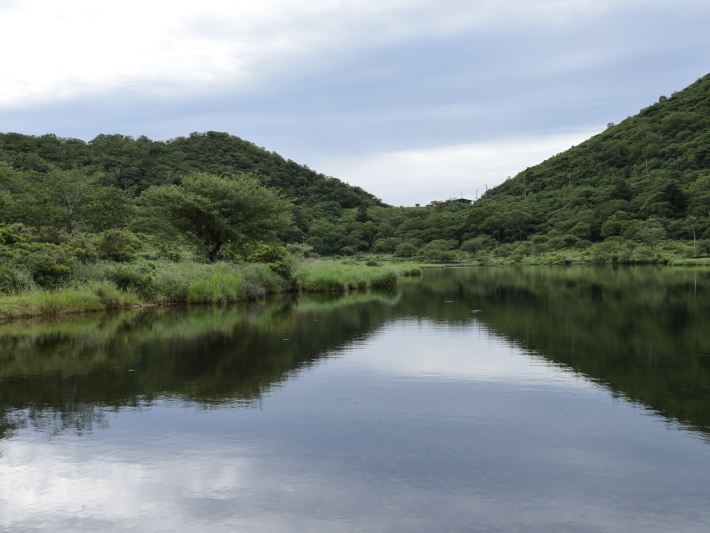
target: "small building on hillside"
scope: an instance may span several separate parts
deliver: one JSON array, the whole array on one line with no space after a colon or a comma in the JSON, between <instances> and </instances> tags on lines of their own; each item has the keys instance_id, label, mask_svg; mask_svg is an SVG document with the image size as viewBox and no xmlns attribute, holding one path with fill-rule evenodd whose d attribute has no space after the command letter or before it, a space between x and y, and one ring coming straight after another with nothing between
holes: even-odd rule
<instances>
[{"instance_id":1,"label":"small building on hillside","mask_svg":"<svg viewBox=\"0 0 710 533\"><path fill-rule=\"evenodd\" d=\"M452 202L460 203L466 205L472 205L473 201L468 199L462 198L450 198L450 199L443 201L431 201L427 206L427 207L440 205Z\"/></svg>"}]
</instances>

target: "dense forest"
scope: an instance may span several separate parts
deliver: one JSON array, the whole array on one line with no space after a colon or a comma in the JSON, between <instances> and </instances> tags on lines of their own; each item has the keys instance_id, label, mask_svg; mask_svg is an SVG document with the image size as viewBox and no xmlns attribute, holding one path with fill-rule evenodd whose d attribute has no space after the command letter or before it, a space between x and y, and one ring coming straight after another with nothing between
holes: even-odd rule
<instances>
[{"instance_id":1,"label":"dense forest","mask_svg":"<svg viewBox=\"0 0 710 533\"><path fill-rule=\"evenodd\" d=\"M258 184L272 196L266 213L278 214L279 223L254 234L320 254L346 256L367 254L432 261L468 260L480 264L571 261L606 262L665 262L674 258L698 258L710 255L710 74L681 91L659 101L575 147L523 172L490 190L471 206L452 202L424 208L389 207L365 191L319 173L234 136L216 132L196 133L162 142L120 135L100 135L88 142L49 135L0 134L0 253L9 267L29 271L39 284L54 269L69 269L73 263L94 260L130 261L137 256L175 258L195 247L194 234L216 232L185 223L186 212L166 216L173 198L186 198L190 182L215 180L221 188L200 198L209 204L225 203L231 181ZM212 239L209 259L245 260L250 252L245 238L240 249L230 225L235 228L238 212L221 218L218 237ZM253 204L242 197L242 206Z\"/></svg>"}]
</instances>

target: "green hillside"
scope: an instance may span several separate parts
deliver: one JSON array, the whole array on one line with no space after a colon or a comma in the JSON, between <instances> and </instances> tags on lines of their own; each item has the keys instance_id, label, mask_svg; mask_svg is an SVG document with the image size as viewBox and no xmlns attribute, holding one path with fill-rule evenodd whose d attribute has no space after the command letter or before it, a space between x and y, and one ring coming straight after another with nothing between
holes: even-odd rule
<instances>
[{"instance_id":1,"label":"green hillside","mask_svg":"<svg viewBox=\"0 0 710 533\"><path fill-rule=\"evenodd\" d=\"M596 262L661 262L705 256L710 252L710 75L668 98L663 97L656 103L577 146L521 173L488 192L471 207L452 202L428 208L370 208L368 213L344 212L340 215L322 218L303 228L306 239L320 254L348 254L368 252L431 260L474 260L483 263L591 261Z\"/></svg>"},{"instance_id":2,"label":"green hillside","mask_svg":"<svg viewBox=\"0 0 710 533\"><path fill-rule=\"evenodd\" d=\"M62 243L62 231L74 239L115 229L159 238L167 248L186 245L164 224L159 223L146 189L180 183L194 171L235 179L246 171L293 203L280 210L289 215L276 234L281 243L309 246L320 255L356 255L365 253L433 261L471 260L480 263L551 263L568 261L646 263L695 260L710 256L710 74L681 91L659 101L575 147L521 173L489 191L472 206L451 202L424 208L392 208L365 191L319 173L234 136L218 132L197 133L163 142L118 135L101 135L88 142L49 135L35 137L12 133L0 134L0 225L20 224L31 229L33 242ZM64 190L83 190L81 206L67 200Z\"/></svg>"},{"instance_id":3,"label":"green hillside","mask_svg":"<svg viewBox=\"0 0 710 533\"><path fill-rule=\"evenodd\" d=\"M323 203L336 202L341 208L352 208L362 205L384 205L380 200L358 187L353 187L337 179L328 177L233 135L210 131L164 141L154 141L144 136L137 138L121 135L100 135L88 142L78 139L62 138L52 134L32 136L15 133L0 133L0 161L7 161L15 170L45 173L55 170L85 169L88 173L101 175L103 183L113 185L136 195L151 186L179 182L181 176L196 171L222 175L241 172L253 172L259 175L263 184L278 189L295 203L313 206Z\"/></svg>"},{"instance_id":4,"label":"green hillside","mask_svg":"<svg viewBox=\"0 0 710 533\"><path fill-rule=\"evenodd\" d=\"M632 241L642 229L653 228L665 238L687 240L710 236L710 74L685 89L657 102L618 124L609 124L604 132L519 174L487 192L475 205L462 229L462 239L486 233L502 243L528 239L535 234L542 243L546 238L567 237L568 245L582 241L582 246L616 237Z\"/></svg>"}]
</instances>

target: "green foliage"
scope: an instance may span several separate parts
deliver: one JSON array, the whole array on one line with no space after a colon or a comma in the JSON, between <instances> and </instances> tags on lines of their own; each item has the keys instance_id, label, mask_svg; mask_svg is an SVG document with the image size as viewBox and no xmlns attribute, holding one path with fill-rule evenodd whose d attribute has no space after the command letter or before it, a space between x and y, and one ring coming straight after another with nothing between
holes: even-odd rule
<instances>
[{"instance_id":1,"label":"green foliage","mask_svg":"<svg viewBox=\"0 0 710 533\"><path fill-rule=\"evenodd\" d=\"M135 253L139 245L138 239L132 232L121 230L109 230L100 235L100 239L97 246L100 257L104 259L119 262L127 262L132 261L135 257Z\"/></svg>"},{"instance_id":2,"label":"green foliage","mask_svg":"<svg viewBox=\"0 0 710 533\"><path fill-rule=\"evenodd\" d=\"M150 286L153 280L153 272L156 268L149 263L143 263L134 265L113 265L105 271L106 278L113 283L120 289L125 291L132 290L144 295L150 292Z\"/></svg>"},{"instance_id":3,"label":"green foliage","mask_svg":"<svg viewBox=\"0 0 710 533\"><path fill-rule=\"evenodd\" d=\"M288 250L285 247L271 244L262 244L249 257L249 262L258 263L273 263L286 261L289 256Z\"/></svg>"},{"instance_id":4,"label":"green foliage","mask_svg":"<svg viewBox=\"0 0 710 533\"><path fill-rule=\"evenodd\" d=\"M399 257L409 258L414 256L417 252L417 248L411 243L407 242L401 244L396 247L395 255Z\"/></svg>"},{"instance_id":5,"label":"green foliage","mask_svg":"<svg viewBox=\"0 0 710 533\"><path fill-rule=\"evenodd\" d=\"M145 137L135 138L123 135L99 135L88 143L78 139L61 138L54 135L32 136L13 133L0 134L0 153L10 164L5 164L5 170L0 169L0 190L5 175L15 171L46 173L54 170L65 171L81 168L101 177L102 182L118 191L124 197L129 198L155 185L171 184L192 173L199 172L221 175L246 172L259 175L265 186L277 188L297 203L312 206L322 202L334 202L342 208L353 208L363 205L383 205L381 201L358 187L352 187L336 179L325 176L233 135L210 131L202 133L195 132L186 137L179 137L166 141L153 141Z\"/></svg>"},{"instance_id":6,"label":"green foliage","mask_svg":"<svg viewBox=\"0 0 710 533\"><path fill-rule=\"evenodd\" d=\"M215 262L226 244L232 244L242 251L260 241L274 239L276 231L285 227L288 221L284 213L289 203L279 197L278 193L261 185L255 177L244 174L229 179L204 173L197 173L184 178L181 185L170 185L150 188L143 195L147 202L159 209L160 214L205 252L211 262Z\"/></svg>"},{"instance_id":7,"label":"green foliage","mask_svg":"<svg viewBox=\"0 0 710 533\"><path fill-rule=\"evenodd\" d=\"M52 235L62 232L73 235L80 231L99 231L119 226L127 219L130 213L127 201L115 188L101 185L99 175L89 175L84 168L62 171L53 170L46 173L26 173L17 175L13 184L16 191L10 211L14 219L31 227L48 231Z\"/></svg>"},{"instance_id":8,"label":"green foliage","mask_svg":"<svg viewBox=\"0 0 710 533\"><path fill-rule=\"evenodd\" d=\"M220 258L278 263L287 259L282 253L265 252L259 247L265 243L285 244L291 256L328 255L360 256L368 253L441 262L475 259L479 264L577 261L660 262L692 256L691 243L710 235L710 75L580 144L487 191L472 207L451 201L424 208L390 208L364 191L319 174L233 136L216 132L198 133L164 142L118 135L100 135L88 143L49 135L38 137L0 133L0 254L21 270L44 269L24 254L34 253L26 244L62 245L66 259L53 258L57 275L38 275L46 284L51 277L61 280L63 267L97 260L132 262L138 257L178 261L189 255L188 242L213 263Z\"/></svg>"},{"instance_id":9,"label":"green foliage","mask_svg":"<svg viewBox=\"0 0 710 533\"><path fill-rule=\"evenodd\" d=\"M313 251L313 247L306 244L287 244L286 248L289 254L305 258L311 257Z\"/></svg>"},{"instance_id":10,"label":"green foliage","mask_svg":"<svg viewBox=\"0 0 710 533\"><path fill-rule=\"evenodd\" d=\"M0 293L4 293L6 294L15 292L29 287L29 277L22 272L12 268L4 266L0 266Z\"/></svg>"},{"instance_id":11,"label":"green foliage","mask_svg":"<svg viewBox=\"0 0 710 533\"><path fill-rule=\"evenodd\" d=\"M461 248L463 251L474 253L483 250L488 250L492 249L495 245L495 241L486 235L482 235L472 239L469 239L462 243Z\"/></svg>"},{"instance_id":12,"label":"green foliage","mask_svg":"<svg viewBox=\"0 0 710 533\"><path fill-rule=\"evenodd\" d=\"M353 289L358 289L384 287L391 287L396 285L398 277L396 270L380 267L370 267L358 265L336 265L331 263L321 262L315 263L311 262L303 265L294 275L294 280L297 288L302 291L313 292L345 291Z\"/></svg>"},{"instance_id":13,"label":"green foliage","mask_svg":"<svg viewBox=\"0 0 710 533\"><path fill-rule=\"evenodd\" d=\"M279 261L274 263L269 264L269 269L273 272L278 276L290 284L292 282L293 272L293 266L290 262L286 261Z\"/></svg>"}]
</instances>

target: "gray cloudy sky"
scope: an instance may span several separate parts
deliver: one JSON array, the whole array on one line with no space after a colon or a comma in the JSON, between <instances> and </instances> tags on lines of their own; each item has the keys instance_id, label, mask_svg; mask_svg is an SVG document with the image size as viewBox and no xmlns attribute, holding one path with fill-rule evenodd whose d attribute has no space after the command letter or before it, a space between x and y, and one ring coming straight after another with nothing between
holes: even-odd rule
<instances>
[{"instance_id":1,"label":"gray cloudy sky","mask_svg":"<svg viewBox=\"0 0 710 533\"><path fill-rule=\"evenodd\" d=\"M333 0L199 0L126 0L110 3L87 0L0 0L0 46L3 51L0 73L0 130L90 139L102 132L166 139L206 130L226 131L367 190L398 206L461 195L470 197L602 130L608 122L617 122L658 99L684 87L710 71L710 3L706 0Z\"/></svg>"}]
</instances>

